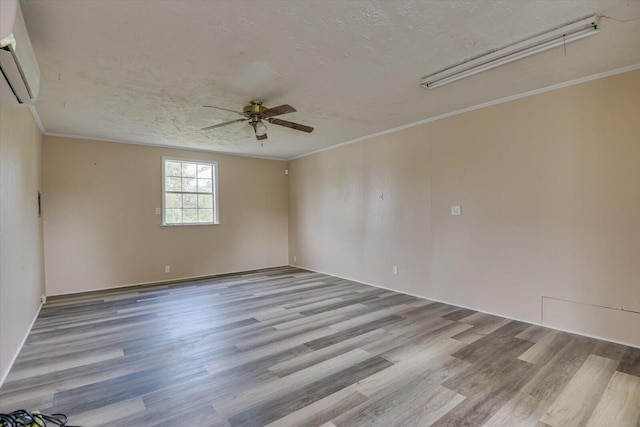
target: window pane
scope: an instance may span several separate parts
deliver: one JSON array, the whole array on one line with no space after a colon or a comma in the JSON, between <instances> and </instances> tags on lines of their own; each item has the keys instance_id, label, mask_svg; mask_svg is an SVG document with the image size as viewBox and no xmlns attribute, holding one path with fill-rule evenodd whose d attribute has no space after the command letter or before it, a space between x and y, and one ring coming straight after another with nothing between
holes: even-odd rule
<instances>
[{"instance_id":1,"label":"window pane","mask_svg":"<svg viewBox=\"0 0 640 427\"><path fill-rule=\"evenodd\" d=\"M198 164L198 178L200 178L211 179L212 175L212 169L211 165L203 164Z\"/></svg>"},{"instance_id":2,"label":"window pane","mask_svg":"<svg viewBox=\"0 0 640 427\"><path fill-rule=\"evenodd\" d=\"M200 194L196 197L198 197L198 208L203 209L203 208L212 209L213 207L213 199L211 195Z\"/></svg>"},{"instance_id":3,"label":"window pane","mask_svg":"<svg viewBox=\"0 0 640 427\"><path fill-rule=\"evenodd\" d=\"M182 223L182 210L180 209L167 209L166 212L166 223L169 224L177 224Z\"/></svg>"},{"instance_id":4,"label":"window pane","mask_svg":"<svg viewBox=\"0 0 640 427\"><path fill-rule=\"evenodd\" d=\"M209 223L213 222L213 210L211 209L199 209L198 212L199 213L198 222L205 223Z\"/></svg>"},{"instance_id":5,"label":"window pane","mask_svg":"<svg viewBox=\"0 0 640 427\"><path fill-rule=\"evenodd\" d=\"M181 163L179 162L166 161L165 164L165 176L169 176L180 177L181 175Z\"/></svg>"},{"instance_id":6,"label":"window pane","mask_svg":"<svg viewBox=\"0 0 640 427\"><path fill-rule=\"evenodd\" d=\"M212 189L212 181L209 179L198 179L198 189L197 191L201 193L211 193Z\"/></svg>"},{"instance_id":7,"label":"window pane","mask_svg":"<svg viewBox=\"0 0 640 427\"><path fill-rule=\"evenodd\" d=\"M178 191L176 192L182 191L181 179L177 178L167 177L165 180L165 191Z\"/></svg>"},{"instance_id":8,"label":"window pane","mask_svg":"<svg viewBox=\"0 0 640 427\"><path fill-rule=\"evenodd\" d=\"M183 197L183 207L186 208L197 208L197 195L193 194L184 194Z\"/></svg>"},{"instance_id":9,"label":"window pane","mask_svg":"<svg viewBox=\"0 0 640 427\"><path fill-rule=\"evenodd\" d=\"M186 223L197 223L198 221L198 213L197 215L198 210L196 209L184 209L183 212L183 222Z\"/></svg>"},{"instance_id":10,"label":"window pane","mask_svg":"<svg viewBox=\"0 0 640 427\"><path fill-rule=\"evenodd\" d=\"M168 193L167 195L166 193L166 207L169 208L181 208L182 206L182 196L183 195L179 194Z\"/></svg>"},{"instance_id":11,"label":"window pane","mask_svg":"<svg viewBox=\"0 0 640 427\"><path fill-rule=\"evenodd\" d=\"M195 163L182 163L182 176L185 177L196 177L197 168Z\"/></svg>"},{"instance_id":12,"label":"window pane","mask_svg":"<svg viewBox=\"0 0 640 427\"><path fill-rule=\"evenodd\" d=\"M196 179L194 178L182 178L182 191L185 192L196 192Z\"/></svg>"},{"instance_id":13,"label":"window pane","mask_svg":"<svg viewBox=\"0 0 640 427\"><path fill-rule=\"evenodd\" d=\"M165 210L164 214L165 224L171 225L182 224L214 224L216 206L213 192L214 188L215 164L195 160L189 161L165 159L163 164L164 178L164 200Z\"/></svg>"}]
</instances>

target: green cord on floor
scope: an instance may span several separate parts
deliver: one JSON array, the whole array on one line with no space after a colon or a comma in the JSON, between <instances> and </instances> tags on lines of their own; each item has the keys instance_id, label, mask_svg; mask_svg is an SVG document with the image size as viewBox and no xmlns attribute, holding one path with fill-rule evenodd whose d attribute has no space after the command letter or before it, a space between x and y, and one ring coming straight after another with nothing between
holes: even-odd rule
<instances>
[{"instance_id":1,"label":"green cord on floor","mask_svg":"<svg viewBox=\"0 0 640 427\"><path fill-rule=\"evenodd\" d=\"M22 409L6 414L0 414L0 427L46 427L50 426L71 427L80 427L78 426L72 426L67 424L69 418L64 414L46 414L39 411L34 411L30 412Z\"/></svg>"}]
</instances>

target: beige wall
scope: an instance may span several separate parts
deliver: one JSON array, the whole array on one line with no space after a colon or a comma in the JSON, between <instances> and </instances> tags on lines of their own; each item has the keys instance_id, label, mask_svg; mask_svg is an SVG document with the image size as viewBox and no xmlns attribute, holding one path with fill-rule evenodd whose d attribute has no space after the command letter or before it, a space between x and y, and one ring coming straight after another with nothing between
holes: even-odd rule
<instances>
[{"instance_id":1,"label":"beige wall","mask_svg":"<svg viewBox=\"0 0 640 427\"><path fill-rule=\"evenodd\" d=\"M44 214L47 295L54 295L134 284L241 271L287 264L288 184L284 172L286 162L105 142L45 136L43 145ZM161 206L161 156L218 161L220 225L161 227L161 216L155 214L155 208ZM164 265L171 265L171 273L164 273Z\"/></svg>"},{"instance_id":2,"label":"beige wall","mask_svg":"<svg viewBox=\"0 0 640 427\"><path fill-rule=\"evenodd\" d=\"M640 288L640 71L634 71L473 111L291 161L289 247L292 264L489 312L640 346L640 313ZM462 216L450 216L450 205L462 205ZM391 274L393 264L400 268L397 277Z\"/></svg>"},{"instance_id":3,"label":"beige wall","mask_svg":"<svg viewBox=\"0 0 640 427\"><path fill-rule=\"evenodd\" d=\"M40 307L40 297L44 293L43 247L42 220L38 217L37 194L41 187L41 156L42 138L30 111L24 108L18 109L0 109L0 385L8 372L8 370Z\"/></svg>"},{"instance_id":4,"label":"beige wall","mask_svg":"<svg viewBox=\"0 0 640 427\"><path fill-rule=\"evenodd\" d=\"M291 263L315 270L421 295L431 296L430 243L431 239L430 184L430 145L424 143L420 128L413 128L306 157L290 162L289 250ZM393 265L398 267L399 275L392 275Z\"/></svg>"}]
</instances>

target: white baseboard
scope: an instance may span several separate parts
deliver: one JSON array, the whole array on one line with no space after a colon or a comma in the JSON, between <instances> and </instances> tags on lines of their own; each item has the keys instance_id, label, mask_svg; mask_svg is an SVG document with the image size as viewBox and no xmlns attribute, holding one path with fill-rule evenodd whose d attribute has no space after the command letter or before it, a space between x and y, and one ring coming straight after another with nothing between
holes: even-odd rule
<instances>
[{"instance_id":1,"label":"white baseboard","mask_svg":"<svg viewBox=\"0 0 640 427\"><path fill-rule=\"evenodd\" d=\"M41 303L38 309L22 340L16 351L10 361L5 372L4 372L0 378L0 389L5 381L15 362L27 339L38 317L43 305Z\"/></svg>"},{"instance_id":2,"label":"white baseboard","mask_svg":"<svg viewBox=\"0 0 640 427\"><path fill-rule=\"evenodd\" d=\"M595 338L640 349L640 337L639 333L640 323L640 312L618 308L575 301L553 297L543 296L542 301L543 314L542 321L543 326L588 337Z\"/></svg>"},{"instance_id":3,"label":"white baseboard","mask_svg":"<svg viewBox=\"0 0 640 427\"><path fill-rule=\"evenodd\" d=\"M60 297L104 291L123 289L127 288L146 287L158 286L174 284L184 282L199 281L213 279L222 276L246 273L248 274L257 271L289 266L283 263L283 265L254 268L249 270L232 271L198 276L192 276L170 279L155 281L143 282L104 287L86 290L82 290L53 294L48 294L47 297Z\"/></svg>"},{"instance_id":4,"label":"white baseboard","mask_svg":"<svg viewBox=\"0 0 640 427\"><path fill-rule=\"evenodd\" d=\"M478 308L465 306L458 304L408 292L365 282L351 278L337 275L322 271L312 269L301 266L290 264L290 266L343 279L348 280L366 285L391 291L431 301L442 303L483 313L504 318L547 328L559 331L573 334L589 338L596 339L635 348L640 348L634 344L620 341L601 336L592 335L572 330L568 330L532 322L527 320L512 317L497 313L486 311Z\"/></svg>"}]
</instances>

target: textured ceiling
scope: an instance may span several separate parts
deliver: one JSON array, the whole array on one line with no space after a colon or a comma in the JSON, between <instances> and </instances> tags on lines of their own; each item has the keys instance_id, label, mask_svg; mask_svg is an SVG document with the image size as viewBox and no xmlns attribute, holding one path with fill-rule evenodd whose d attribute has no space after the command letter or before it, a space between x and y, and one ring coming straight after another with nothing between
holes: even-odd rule
<instances>
[{"instance_id":1,"label":"textured ceiling","mask_svg":"<svg viewBox=\"0 0 640 427\"><path fill-rule=\"evenodd\" d=\"M640 0L457 1L278 1L44 0L25 0L21 4L42 74L41 91L35 107L47 133L138 143L164 145L285 159L432 117L566 81L640 63L640 21L622 22L606 18L600 20L601 33L567 45L566 56L560 47L433 90L418 87L422 76L473 56L589 15L602 14L620 20L640 19ZM237 118L233 114L201 107L207 104L237 110L255 97L271 107L288 102L299 111L281 118L316 127L311 135L271 124L263 147L254 137L249 126L241 123L205 132L202 127Z\"/></svg>"}]
</instances>

